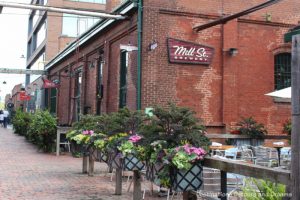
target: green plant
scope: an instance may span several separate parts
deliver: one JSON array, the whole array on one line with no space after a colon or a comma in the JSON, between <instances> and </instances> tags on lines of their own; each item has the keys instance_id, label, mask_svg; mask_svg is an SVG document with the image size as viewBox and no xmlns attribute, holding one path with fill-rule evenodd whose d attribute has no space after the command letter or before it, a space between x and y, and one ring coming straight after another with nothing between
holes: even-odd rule
<instances>
[{"instance_id":1,"label":"green plant","mask_svg":"<svg viewBox=\"0 0 300 200\"><path fill-rule=\"evenodd\" d=\"M167 159L173 165L177 168L179 169L183 169L187 170L195 163L200 161L204 159L204 157L206 154L205 150L200 147L194 147L188 144L185 144L185 145L170 149L167 150L166 160Z\"/></svg>"},{"instance_id":2,"label":"green plant","mask_svg":"<svg viewBox=\"0 0 300 200\"><path fill-rule=\"evenodd\" d=\"M37 145L39 149L41 149L45 152L50 152L54 149L55 145L56 133L56 118L53 117L49 112L50 111L44 111L38 110L32 117L29 130L28 131L27 138L32 142Z\"/></svg>"},{"instance_id":3,"label":"green plant","mask_svg":"<svg viewBox=\"0 0 300 200\"><path fill-rule=\"evenodd\" d=\"M145 155L145 150L144 146L141 145L141 141L144 139L141 136L137 135L132 135L128 137L125 138L129 138L124 140L123 140L119 146L117 147L120 152L121 152L123 156L133 155L141 160L145 160L146 156Z\"/></svg>"},{"instance_id":4,"label":"green plant","mask_svg":"<svg viewBox=\"0 0 300 200\"><path fill-rule=\"evenodd\" d=\"M24 112L20 110L17 110L12 121L14 132L20 135L26 136L28 131L32 116L30 113Z\"/></svg>"},{"instance_id":5,"label":"green plant","mask_svg":"<svg viewBox=\"0 0 300 200\"><path fill-rule=\"evenodd\" d=\"M144 125L142 133L147 139L149 144L157 140L165 140L169 147L175 147L183 143L181 141L188 141L189 144L200 147L207 148L210 143L209 139L205 135L205 126L201 124L201 121L195 117L195 112L185 107L179 107L174 104L170 103L168 108L163 108L159 106L155 106L152 112L153 116L148 124Z\"/></svg>"},{"instance_id":6,"label":"green plant","mask_svg":"<svg viewBox=\"0 0 300 200\"><path fill-rule=\"evenodd\" d=\"M259 179L261 180L250 178L245 180L245 185L242 189L243 193L243 196L245 200L282 200L285 194L285 186L281 184L273 183L269 181Z\"/></svg>"},{"instance_id":7,"label":"green plant","mask_svg":"<svg viewBox=\"0 0 300 200\"><path fill-rule=\"evenodd\" d=\"M285 121L283 125L283 132L289 135L291 135L292 128L291 119L289 119Z\"/></svg>"},{"instance_id":8,"label":"green plant","mask_svg":"<svg viewBox=\"0 0 300 200\"><path fill-rule=\"evenodd\" d=\"M247 118L242 118L242 120L236 124L239 126L237 130L241 132L241 134L248 135L254 138L261 138L268 133L267 132L267 131L262 123L259 123L252 118L254 117L251 117Z\"/></svg>"}]
</instances>

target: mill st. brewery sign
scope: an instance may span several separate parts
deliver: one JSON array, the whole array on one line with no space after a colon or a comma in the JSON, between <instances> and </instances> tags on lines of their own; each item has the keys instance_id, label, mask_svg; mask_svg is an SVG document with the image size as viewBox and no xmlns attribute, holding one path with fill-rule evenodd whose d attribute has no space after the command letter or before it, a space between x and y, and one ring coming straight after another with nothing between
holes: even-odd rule
<instances>
[{"instance_id":1,"label":"mill st. brewery sign","mask_svg":"<svg viewBox=\"0 0 300 200\"><path fill-rule=\"evenodd\" d=\"M211 62L213 57L214 51L215 50L211 47L207 46L184 41L171 38L167 38L169 62L172 63L177 63L196 64L200 64L209 65Z\"/></svg>"}]
</instances>

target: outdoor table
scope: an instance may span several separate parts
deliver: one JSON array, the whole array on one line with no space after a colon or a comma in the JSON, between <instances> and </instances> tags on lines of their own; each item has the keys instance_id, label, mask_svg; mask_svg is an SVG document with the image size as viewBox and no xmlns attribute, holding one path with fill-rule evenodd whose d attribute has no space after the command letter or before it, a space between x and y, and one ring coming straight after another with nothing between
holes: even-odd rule
<instances>
[{"instance_id":1,"label":"outdoor table","mask_svg":"<svg viewBox=\"0 0 300 200\"><path fill-rule=\"evenodd\" d=\"M278 166L280 166L280 161L281 161L280 157L281 155L281 150L283 147L287 147L289 146L281 145L271 144L273 145L266 145L266 147L276 148L275 149L277 150L278 160Z\"/></svg>"},{"instance_id":2,"label":"outdoor table","mask_svg":"<svg viewBox=\"0 0 300 200\"><path fill-rule=\"evenodd\" d=\"M277 150L278 156L278 166L280 166L280 160L281 148L285 147L282 145L283 146L279 145L274 145L273 148L275 148Z\"/></svg>"},{"instance_id":3,"label":"outdoor table","mask_svg":"<svg viewBox=\"0 0 300 200\"><path fill-rule=\"evenodd\" d=\"M60 135L68 133L66 132L71 129L71 127L63 126L57 126L57 130L56 145L56 155L59 156L60 152L60 144L64 144L66 143L62 143L60 140L61 135L60 137Z\"/></svg>"},{"instance_id":4,"label":"outdoor table","mask_svg":"<svg viewBox=\"0 0 300 200\"><path fill-rule=\"evenodd\" d=\"M222 145L220 146L209 146L209 148L215 155L215 151L217 150L224 151L231 148L234 148L236 146L228 145Z\"/></svg>"}]
</instances>

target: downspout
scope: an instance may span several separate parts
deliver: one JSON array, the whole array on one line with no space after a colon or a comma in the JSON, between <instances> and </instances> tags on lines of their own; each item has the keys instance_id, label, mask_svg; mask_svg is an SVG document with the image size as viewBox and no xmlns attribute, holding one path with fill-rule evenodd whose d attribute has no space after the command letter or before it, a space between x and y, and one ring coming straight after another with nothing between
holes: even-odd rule
<instances>
[{"instance_id":1,"label":"downspout","mask_svg":"<svg viewBox=\"0 0 300 200\"><path fill-rule=\"evenodd\" d=\"M137 110L141 110L141 78L142 62L141 58L142 60L142 13L143 1L141 0L137 0L138 11L137 22L138 40L138 47L137 64Z\"/></svg>"}]
</instances>

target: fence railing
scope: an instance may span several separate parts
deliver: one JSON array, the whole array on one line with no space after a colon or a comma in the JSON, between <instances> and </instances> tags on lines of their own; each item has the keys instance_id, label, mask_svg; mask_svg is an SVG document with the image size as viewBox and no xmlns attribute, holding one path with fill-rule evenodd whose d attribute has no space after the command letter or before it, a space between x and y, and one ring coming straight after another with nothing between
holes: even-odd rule
<instances>
[{"instance_id":1,"label":"fence railing","mask_svg":"<svg viewBox=\"0 0 300 200\"><path fill-rule=\"evenodd\" d=\"M221 173L221 182L220 184L221 194L227 194L227 173L232 173L255 178L266 180L277 183L281 183L287 186L288 187L290 183L290 170L286 170L282 169L265 167L249 163L240 162L231 160L224 160L224 159L208 157L209 158L205 158L204 162L204 166L210 168L219 169ZM221 200L227 200L227 195L221 195Z\"/></svg>"}]
</instances>

